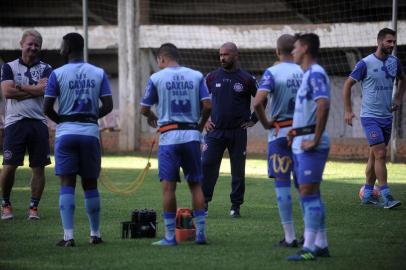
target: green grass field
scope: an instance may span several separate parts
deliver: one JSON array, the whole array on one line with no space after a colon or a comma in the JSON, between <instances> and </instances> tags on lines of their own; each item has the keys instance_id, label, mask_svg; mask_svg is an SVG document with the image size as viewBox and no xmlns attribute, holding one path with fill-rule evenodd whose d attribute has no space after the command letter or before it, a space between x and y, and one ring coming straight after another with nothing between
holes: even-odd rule
<instances>
[{"instance_id":1,"label":"green grass field","mask_svg":"<svg viewBox=\"0 0 406 270\"><path fill-rule=\"evenodd\" d=\"M63 236L58 207L59 180L54 176L52 167L47 168L47 184L40 206L41 221L26 221L26 210L30 196L29 186L30 170L26 166L18 170L12 196L15 218L11 221L0 222L0 270L36 269L40 270L51 269L223 269L366 269L406 269L402 261L406 254L406 206L404 205L394 210L385 210L374 207L360 206L358 192L363 180L364 164L344 162L328 162L325 172L325 180L322 185L322 193L327 207L327 223L330 251L333 257L319 259L313 262L287 262L284 258L298 249L284 249L273 247L283 236L275 200L273 184L266 176L266 160L252 159L247 161L246 195L244 204L241 209L242 219L231 219L228 215L230 205L229 198L230 187L229 160L224 158L220 178L217 185L207 221L207 232L209 245L199 246L191 242L183 243L174 248L150 246L154 239L121 240L120 222L130 219L130 212L136 208L155 208L161 214L161 195L160 184L157 178L157 161L153 160L151 169L145 180L144 184L135 194L127 196L116 195L100 187L102 199L102 236L105 241L103 245L93 246L88 245L88 223L84 208L83 193L79 184L76 191L75 236L76 248L62 248L54 246ZM146 159L142 158L113 156L104 158L103 165L106 175L120 187L123 187L140 172L146 163ZM391 189L396 198L406 203L406 166L402 164L388 164ZM178 188L178 207L190 207L190 195L183 181ZM298 237L303 229L299 204L295 203L295 223ZM158 238L163 235L162 219L158 218ZM294 191L294 201L297 202L297 195Z\"/></svg>"}]
</instances>

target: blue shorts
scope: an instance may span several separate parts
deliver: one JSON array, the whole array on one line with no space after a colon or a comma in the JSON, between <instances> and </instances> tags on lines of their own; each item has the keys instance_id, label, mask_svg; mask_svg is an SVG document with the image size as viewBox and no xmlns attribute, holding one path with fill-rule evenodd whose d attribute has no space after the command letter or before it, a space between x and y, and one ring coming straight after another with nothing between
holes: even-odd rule
<instances>
[{"instance_id":1,"label":"blue shorts","mask_svg":"<svg viewBox=\"0 0 406 270\"><path fill-rule=\"evenodd\" d=\"M286 138L279 138L275 140L268 143L268 176L271 178L275 178L279 180L285 180L290 181L291 177L291 174L293 166L292 153L291 148L288 146L288 142Z\"/></svg>"},{"instance_id":2,"label":"blue shorts","mask_svg":"<svg viewBox=\"0 0 406 270\"><path fill-rule=\"evenodd\" d=\"M329 149L323 149L319 150L307 151L299 154L294 154L293 159L294 157L294 168L298 183L299 184L319 183L322 181L322 177L326 162L328 157Z\"/></svg>"},{"instance_id":3,"label":"blue shorts","mask_svg":"<svg viewBox=\"0 0 406 270\"><path fill-rule=\"evenodd\" d=\"M158 151L158 173L160 180L176 181L180 181L180 175L179 171L181 167L183 169L184 176L187 181L201 182L203 177L202 172L200 142L194 141L185 143L170 145L160 145Z\"/></svg>"},{"instance_id":4,"label":"blue shorts","mask_svg":"<svg viewBox=\"0 0 406 270\"><path fill-rule=\"evenodd\" d=\"M361 123L362 125L368 141L368 144L371 146L383 143L387 146L391 136L392 122L392 117L386 118L361 117Z\"/></svg>"},{"instance_id":5,"label":"blue shorts","mask_svg":"<svg viewBox=\"0 0 406 270\"><path fill-rule=\"evenodd\" d=\"M29 167L41 167L51 164L50 158L49 137L48 128L41 120L25 118L5 128L4 132L3 149L3 165L10 165L19 166L23 165L25 152L28 150L29 158Z\"/></svg>"},{"instance_id":6,"label":"blue shorts","mask_svg":"<svg viewBox=\"0 0 406 270\"><path fill-rule=\"evenodd\" d=\"M55 139L55 175L66 175L77 174L86 179L97 179L100 173L101 159L101 153L99 140L95 137L82 135L64 135Z\"/></svg>"}]
</instances>

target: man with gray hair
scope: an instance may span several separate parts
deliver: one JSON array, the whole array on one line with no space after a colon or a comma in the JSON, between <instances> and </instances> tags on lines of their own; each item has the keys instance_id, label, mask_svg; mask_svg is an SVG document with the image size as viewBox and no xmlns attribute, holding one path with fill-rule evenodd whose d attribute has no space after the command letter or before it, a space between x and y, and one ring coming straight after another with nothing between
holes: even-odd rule
<instances>
[{"instance_id":1,"label":"man with gray hair","mask_svg":"<svg viewBox=\"0 0 406 270\"><path fill-rule=\"evenodd\" d=\"M48 141L49 137L46 118L42 110L45 90L48 78L52 70L51 66L39 60L42 43L42 36L38 31L31 29L25 31L22 36L20 43L22 53L20 58L3 65L1 71L1 88L3 96L6 100L3 148L3 169L0 176L0 181L2 192L1 219L6 220L13 218L12 208L10 198L11 192L15 179L15 174L17 167L23 165L24 157L27 148L29 156L29 165L32 169L31 188L31 200L28 213L28 218L34 220L39 219L38 212L38 205L44 189L45 183L44 167L50 164L50 151Z\"/></svg>"}]
</instances>

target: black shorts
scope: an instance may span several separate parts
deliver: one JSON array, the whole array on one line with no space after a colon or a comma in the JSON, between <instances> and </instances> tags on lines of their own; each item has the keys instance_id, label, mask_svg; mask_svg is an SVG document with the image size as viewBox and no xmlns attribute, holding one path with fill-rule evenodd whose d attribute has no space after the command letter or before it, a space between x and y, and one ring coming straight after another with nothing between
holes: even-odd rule
<instances>
[{"instance_id":1,"label":"black shorts","mask_svg":"<svg viewBox=\"0 0 406 270\"><path fill-rule=\"evenodd\" d=\"M41 120L25 118L5 128L3 142L3 165L12 165L19 166L23 165L26 150L28 150L29 158L29 167L42 167L50 164L50 158L49 137L48 128Z\"/></svg>"}]
</instances>

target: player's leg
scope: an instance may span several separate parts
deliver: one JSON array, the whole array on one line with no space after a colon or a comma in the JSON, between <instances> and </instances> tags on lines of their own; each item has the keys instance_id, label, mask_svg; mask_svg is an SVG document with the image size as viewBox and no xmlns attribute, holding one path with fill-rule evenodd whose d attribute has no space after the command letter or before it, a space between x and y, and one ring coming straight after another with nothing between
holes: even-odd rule
<instances>
[{"instance_id":1,"label":"player's leg","mask_svg":"<svg viewBox=\"0 0 406 270\"><path fill-rule=\"evenodd\" d=\"M374 185L376 181L375 168L375 158L372 150L370 147L369 152L368 160L365 172L366 178L366 184L369 185Z\"/></svg>"},{"instance_id":2,"label":"player's leg","mask_svg":"<svg viewBox=\"0 0 406 270\"><path fill-rule=\"evenodd\" d=\"M366 182L364 186L364 194L360 204L364 204L369 205L369 204L376 205L379 203L378 199L374 198L373 195L374 186L376 181L375 166L375 157L374 152L370 146L368 161L365 173L366 175Z\"/></svg>"},{"instance_id":3,"label":"player's leg","mask_svg":"<svg viewBox=\"0 0 406 270\"><path fill-rule=\"evenodd\" d=\"M15 174L17 167L18 166L8 165L3 165L3 168L0 175L0 181L2 193L1 214L1 219L4 220L12 219L13 217L11 202L10 198L12 188L14 184L15 178Z\"/></svg>"},{"instance_id":4,"label":"player's leg","mask_svg":"<svg viewBox=\"0 0 406 270\"><path fill-rule=\"evenodd\" d=\"M231 184L232 188L230 195L231 204L230 215L233 217L240 217L240 205L242 205L244 201L245 185L245 171L246 157L247 135L247 129L234 129L229 131L229 143L227 147L230 156L230 160L232 180Z\"/></svg>"},{"instance_id":5,"label":"player's leg","mask_svg":"<svg viewBox=\"0 0 406 270\"><path fill-rule=\"evenodd\" d=\"M183 150L182 161L181 165L190 190L192 197L193 215L195 220L196 230L196 244L206 244L206 236L205 211L204 207L205 203L205 199L202 190L201 183L203 178L202 173L201 157L200 148L199 142L193 142L182 144Z\"/></svg>"},{"instance_id":6,"label":"player's leg","mask_svg":"<svg viewBox=\"0 0 406 270\"><path fill-rule=\"evenodd\" d=\"M11 193L15 180L15 174L17 167L23 165L23 163L26 147L26 131L22 123L18 122L6 127L4 131L3 148L3 169L0 175L0 183L2 191L2 196L1 219L4 220L11 219L13 218L11 198Z\"/></svg>"},{"instance_id":7,"label":"player's leg","mask_svg":"<svg viewBox=\"0 0 406 270\"><path fill-rule=\"evenodd\" d=\"M66 135L56 138L55 145L55 174L59 176L61 180L61 187L59 197L59 206L61 219L64 232L64 238L56 244L59 246L64 247L70 247L75 246L74 237L74 223L75 201L76 173L77 174L79 170L79 157L76 150L79 144L78 143L75 135Z\"/></svg>"},{"instance_id":8,"label":"player's leg","mask_svg":"<svg viewBox=\"0 0 406 270\"><path fill-rule=\"evenodd\" d=\"M78 174L82 177L82 187L84 191L85 199L85 208L89 220L90 230L90 244L99 244L103 242L101 237L100 226L100 213L101 209L100 202L100 195L97 184L97 180L100 174L101 158L101 152L99 140L97 138L90 136L80 136L79 170Z\"/></svg>"},{"instance_id":9,"label":"player's leg","mask_svg":"<svg viewBox=\"0 0 406 270\"><path fill-rule=\"evenodd\" d=\"M304 222L305 232L303 249L298 253L288 257L288 260L313 260L319 251L322 250L326 253L328 252L328 246L324 220L325 216L325 211L320 192L320 185L324 168L328 155L328 149L306 152L296 155L299 164L297 174L300 193L304 209ZM324 256L320 251L319 256Z\"/></svg>"},{"instance_id":10,"label":"player's leg","mask_svg":"<svg viewBox=\"0 0 406 270\"><path fill-rule=\"evenodd\" d=\"M59 197L59 205L60 213L64 234L63 239L58 242L56 246L67 247L71 247L75 246L74 237L74 223L75 201L76 174L72 174L68 175L59 175L61 182L61 187Z\"/></svg>"},{"instance_id":11,"label":"player's leg","mask_svg":"<svg viewBox=\"0 0 406 270\"><path fill-rule=\"evenodd\" d=\"M38 207L45 185L45 168L43 167L34 167L30 169L32 169L31 188L31 199L29 208L28 213L28 219L34 220L39 219L38 211Z\"/></svg>"},{"instance_id":12,"label":"player's leg","mask_svg":"<svg viewBox=\"0 0 406 270\"><path fill-rule=\"evenodd\" d=\"M223 138L224 130L214 130L206 134L205 138L205 142L202 148L202 157L203 177L202 188L206 203L206 207L208 207L208 203L212 200L213 195L215 186L218 179L220 166L224 152L226 147L225 143L225 139Z\"/></svg>"},{"instance_id":13,"label":"player's leg","mask_svg":"<svg viewBox=\"0 0 406 270\"><path fill-rule=\"evenodd\" d=\"M361 118L361 122L363 126L372 154L374 157L374 171L379 183L382 197L384 202L383 207L389 209L402 205L400 201L394 199L390 192L387 182L386 153L386 146L388 143L390 138L392 118L386 118L380 119L374 118ZM374 200L372 195L373 191L373 185L366 185L364 191L364 198L362 203L369 203L378 204L377 200Z\"/></svg>"},{"instance_id":14,"label":"player's leg","mask_svg":"<svg viewBox=\"0 0 406 270\"><path fill-rule=\"evenodd\" d=\"M380 181L379 177L377 177L379 181L380 190L380 194L383 200L383 207L387 209L391 209L397 207L401 205L401 201L394 199L390 191L387 178L386 157L386 147L389 142L391 134L392 123L391 119L380 119L379 122L382 132L384 140L384 144L385 154L383 161L380 168L378 168L380 170L382 170L382 179L385 181Z\"/></svg>"},{"instance_id":15,"label":"player's leg","mask_svg":"<svg viewBox=\"0 0 406 270\"><path fill-rule=\"evenodd\" d=\"M275 179L274 183L276 196L280 219L284 230L284 238L277 245L281 247L297 247L297 243L293 221L292 201L291 194L291 175L293 163L292 160L292 154L288 146L286 138L281 138L268 143L268 176Z\"/></svg>"},{"instance_id":16,"label":"player's leg","mask_svg":"<svg viewBox=\"0 0 406 270\"><path fill-rule=\"evenodd\" d=\"M162 185L163 207L164 212L163 214L165 230L165 235L162 240L152 243L152 245L163 246L173 246L177 244L175 236L176 222L176 211L177 207L176 198L176 187L177 183L180 179L179 174L180 162L180 158L178 154L178 145L160 145L158 149L158 174Z\"/></svg>"},{"instance_id":17,"label":"player's leg","mask_svg":"<svg viewBox=\"0 0 406 270\"><path fill-rule=\"evenodd\" d=\"M45 171L44 167L52 162L50 160L49 136L48 132L48 128L42 121L38 120L26 122L28 130L28 136L27 147L29 155L29 165L32 169L31 188L31 199L28 212L28 219L39 219L38 212L38 207L45 185Z\"/></svg>"}]
</instances>

